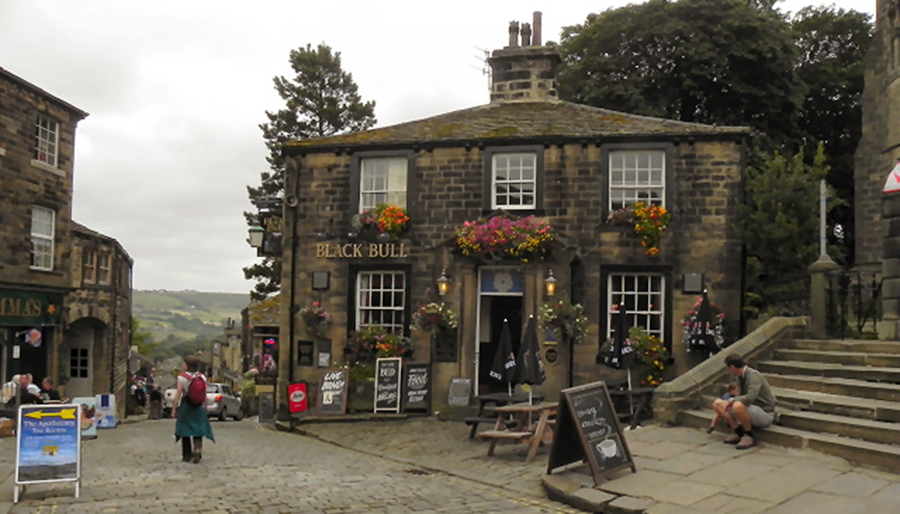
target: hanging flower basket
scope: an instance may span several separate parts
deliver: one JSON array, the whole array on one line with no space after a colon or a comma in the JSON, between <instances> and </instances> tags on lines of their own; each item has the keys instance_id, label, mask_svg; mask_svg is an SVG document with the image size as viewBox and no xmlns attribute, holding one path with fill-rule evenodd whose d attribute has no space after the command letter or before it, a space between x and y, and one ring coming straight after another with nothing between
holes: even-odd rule
<instances>
[{"instance_id":1,"label":"hanging flower basket","mask_svg":"<svg viewBox=\"0 0 900 514\"><path fill-rule=\"evenodd\" d=\"M444 302L430 302L419 306L413 313L412 329L430 333L434 338L453 330L457 328L458 322L456 313Z\"/></svg>"},{"instance_id":2,"label":"hanging flower basket","mask_svg":"<svg viewBox=\"0 0 900 514\"><path fill-rule=\"evenodd\" d=\"M637 363L640 364L640 385L650 387L656 387L663 383L665 366L669 357L669 353L663 341L656 336L645 333L642 328L636 326L629 330L629 339L634 350Z\"/></svg>"},{"instance_id":3,"label":"hanging flower basket","mask_svg":"<svg viewBox=\"0 0 900 514\"><path fill-rule=\"evenodd\" d=\"M412 348L409 338L397 333L389 332L381 325L372 325L350 333L345 351L351 363L369 363L380 357L408 357L412 355Z\"/></svg>"},{"instance_id":4,"label":"hanging flower basket","mask_svg":"<svg viewBox=\"0 0 900 514\"><path fill-rule=\"evenodd\" d=\"M331 325L333 321L332 315L325 310L319 302L313 302L302 307L299 312L301 318L306 325L309 331L319 337L323 337Z\"/></svg>"},{"instance_id":5,"label":"hanging flower basket","mask_svg":"<svg viewBox=\"0 0 900 514\"><path fill-rule=\"evenodd\" d=\"M387 234L391 240L395 240L408 230L408 223L410 219L403 207L391 204L379 203L375 208L367 210L353 217L352 224L353 228L358 232L368 231L376 231L381 234Z\"/></svg>"},{"instance_id":6,"label":"hanging flower basket","mask_svg":"<svg viewBox=\"0 0 900 514\"><path fill-rule=\"evenodd\" d=\"M621 209L610 212L607 218L607 223L615 225L628 225L633 226L634 232L641 237L641 244L646 250L646 255L655 257L660 254L659 243L665 230L671 219L671 214L662 206L639 201Z\"/></svg>"},{"instance_id":7,"label":"hanging flower basket","mask_svg":"<svg viewBox=\"0 0 900 514\"><path fill-rule=\"evenodd\" d=\"M456 229L456 236L452 243L454 252L466 257L474 258L480 261L494 261L517 260L523 262L545 258L550 252L552 243L555 239L552 228L545 220L532 216L515 220L499 214L489 219L481 218L475 221L467 222Z\"/></svg>"},{"instance_id":8,"label":"hanging flower basket","mask_svg":"<svg viewBox=\"0 0 900 514\"><path fill-rule=\"evenodd\" d=\"M574 344L581 342L587 336L588 326L588 320L584 313L582 304L573 304L567 300L556 300L549 302L545 302L540 306L538 316L541 328L552 330L560 338L565 337Z\"/></svg>"}]
</instances>

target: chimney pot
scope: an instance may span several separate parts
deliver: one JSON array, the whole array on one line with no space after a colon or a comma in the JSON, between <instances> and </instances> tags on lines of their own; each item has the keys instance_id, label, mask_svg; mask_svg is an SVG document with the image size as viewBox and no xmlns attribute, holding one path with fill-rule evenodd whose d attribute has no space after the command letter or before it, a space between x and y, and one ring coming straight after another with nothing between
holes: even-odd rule
<instances>
[{"instance_id":1,"label":"chimney pot","mask_svg":"<svg viewBox=\"0 0 900 514\"><path fill-rule=\"evenodd\" d=\"M518 46L519 24L517 21L511 21L509 25L509 47L514 47Z\"/></svg>"},{"instance_id":2,"label":"chimney pot","mask_svg":"<svg viewBox=\"0 0 900 514\"><path fill-rule=\"evenodd\" d=\"M540 11L536 11L533 13L532 36L532 44L535 46L542 46L542 14Z\"/></svg>"},{"instance_id":3,"label":"chimney pot","mask_svg":"<svg viewBox=\"0 0 900 514\"><path fill-rule=\"evenodd\" d=\"M531 46L531 27L529 23L523 23L521 31L522 47L527 47Z\"/></svg>"}]
</instances>

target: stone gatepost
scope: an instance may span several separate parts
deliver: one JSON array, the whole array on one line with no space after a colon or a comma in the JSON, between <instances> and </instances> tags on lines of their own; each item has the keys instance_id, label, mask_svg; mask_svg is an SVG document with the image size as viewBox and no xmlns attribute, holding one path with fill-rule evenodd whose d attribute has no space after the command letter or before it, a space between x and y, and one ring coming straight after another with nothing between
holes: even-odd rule
<instances>
[{"instance_id":1,"label":"stone gatepost","mask_svg":"<svg viewBox=\"0 0 900 514\"><path fill-rule=\"evenodd\" d=\"M818 260L808 267L811 277L810 335L814 338L823 339L827 336L828 296L828 274L840 267L826 254L822 254Z\"/></svg>"},{"instance_id":2,"label":"stone gatepost","mask_svg":"<svg viewBox=\"0 0 900 514\"><path fill-rule=\"evenodd\" d=\"M878 325L879 339L897 339L900 335L900 192L883 193L882 202L882 217L886 231L883 243L882 272L883 281L882 286L882 297L883 321Z\"/></svg>"}]
</instances>

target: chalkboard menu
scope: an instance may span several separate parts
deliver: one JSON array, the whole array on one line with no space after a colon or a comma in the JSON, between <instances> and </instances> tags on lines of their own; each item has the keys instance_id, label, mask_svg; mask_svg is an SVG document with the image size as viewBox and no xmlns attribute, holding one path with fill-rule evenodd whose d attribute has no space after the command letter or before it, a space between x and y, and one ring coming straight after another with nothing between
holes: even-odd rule
<instances>
[{"instance_id":1,"label":"chalkboard menu","mask_svg":"<svg viewBox=\"0 0 900 514\"><path fill-rule=\"evenodd\" d=\"M448 405L453 406L468 406L472 387L471 378L452 377L450 383L449 390Z\"/></svg>"},{"instance_id":2,"label":"chalkboard menu","mask_svg":"<svg viewBox=\"0 0 900 514\"><path fill-rule=\"evenodd\" d=\"M404 411L423 411L428 412L430 408L430 368L428 364L417 364L405 366L405 379Z\"/></svg>"},{"instance_id":3,"label":"chalkboard menu","mask_svg":"<svg viewBox=\"0 0 900 514\"><path fill-rule=\"evenodd\" d=\"M549 475L554 469L587 459L595 484L599 485L602 477L629 466L636 473L636 468L613 406L605 383L601 381L563 390L560 395L557 427L551 448L547 472Z\"/></svg>"},{"instance_id":4,"label":"chalkboard menu","mask_svg":"<svg viewBox=\"0 0 900 514\"><path fill-rule=\"evenodd\" d=\"M345 368L340 369L325 369L320 372L320 377L317 397L318 415L332 415L345 414L347 407L347 397L349 381L349 370Z\"/></svg>"},{"instance_id":5,"label":"chalkboard menu","mask_svg":"<svg viewBox=\"0 0 900 514\"><path fill-rule=\"evenodd\" d=\"M391 358L380 358L376 360L376 372L374 410L376 412L389 411L400 413L400 399L402 359L398 357Z\"/></svg>"}]
</instances>

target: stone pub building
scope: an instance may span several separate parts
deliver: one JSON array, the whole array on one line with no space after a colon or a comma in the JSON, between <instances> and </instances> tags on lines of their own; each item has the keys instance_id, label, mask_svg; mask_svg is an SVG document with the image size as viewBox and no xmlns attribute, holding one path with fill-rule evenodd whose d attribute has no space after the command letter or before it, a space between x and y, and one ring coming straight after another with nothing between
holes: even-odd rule
<instances>
[{"instance_id":1,"label":"stone pub building","mask_svg":"<svg viewBox=\"0 0 900 514\"><path fill-rule=\"evenodd\" d=\"M589 321L589 336L574 348L540 330L540 346L548 379L535 389L553 401L562 388L618 376L623 372L597 363L598 346L612 334L612 306L624 301L629 322L662 339L673 352L674 374L697 364L681 342L681 322L705 287L730 320L739 320L742 292L742 241L739 233L746 127L713 126L640 116L558 100L554 75L561 59L554 47L541 45L539 12L532 26L512 24L508 46L491 53L492 85L488 104L368 131L288 143L284 150L288 160L285 188L282 295L293 308L282 310L278 408L284 413L287 383L300 380L316 384L320 367L341 365L348 333L376 322L412 337L413 353L408 362L431 364L433 410L448 411L448 388L453 377L470 378L475 394L507 388L487 377L504 319L509 321L516 349L525 323L548 299L545 282L552 271L557 295L583 305ZM474 260L453 249L457 229L467 222L501 216L521 219L532 214L550 224L556 237L548 257L526 261ZM673 216L655 257L647 254L632 226L607 224L609 213L639 200L665 206ZM436 345L427 334L409 330L416 307L435 300L436 283L441 276L451 279L444 300L459 316L455 340ZM353 217L380 203L399 205L409 214L408 230L395 239L364 236ZM316 300L335 318L326 335L311 334L298 315L300 307Z\"/></svg>"},{"instance_id":2,"label":"stone pub building","mask_svg":"<svg viewBox=\"0 0 900 514\"><path fill-rule=\"evenodd\" d=\"M122 246L114 239L85 227L72 219L75 132L77 124L87 113L0 67L0 240L0 372L5 383L15 374L31 373L38 384L44 377L50 377L66 397L92 396L99 393L116 394L119 417L123 415L127 390L127 356L130 334L132 260Z\"/></svg>"}]
</instances>

